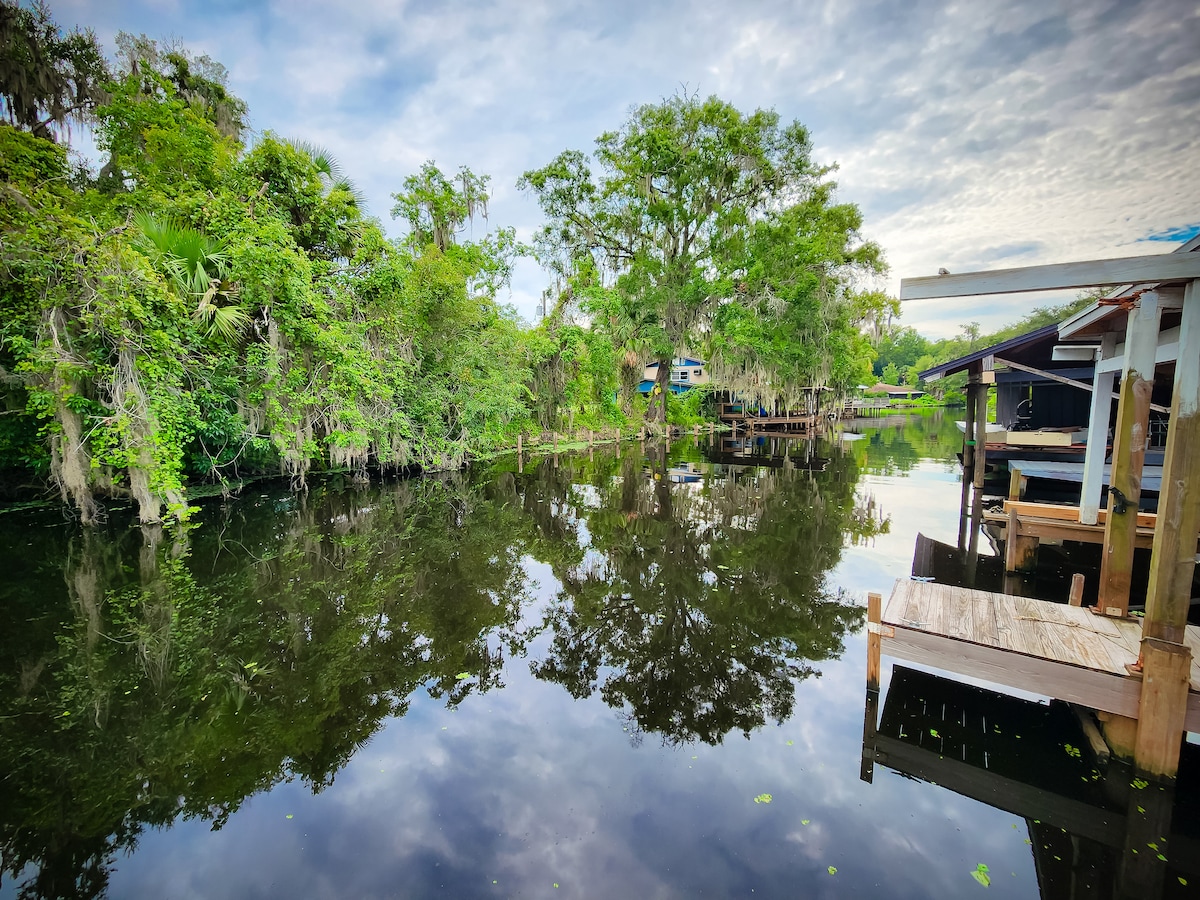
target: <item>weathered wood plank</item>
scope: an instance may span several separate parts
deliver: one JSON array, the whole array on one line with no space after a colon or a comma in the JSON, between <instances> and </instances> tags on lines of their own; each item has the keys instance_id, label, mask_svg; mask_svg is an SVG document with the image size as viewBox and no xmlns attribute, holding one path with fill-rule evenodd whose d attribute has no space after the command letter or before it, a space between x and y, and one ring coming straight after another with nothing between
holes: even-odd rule
<instances>
[{"instance_id":1,"label":"weathered wood plank","mask_svg":"<svg viewBox=\"0 0 1200 900\"><path fill-rule=\"evenodd\" d=\"M1069 505L1026 501L1004 501L1004 508L1006 512L1014 510L1023 518L1060 520L1068 523L1081 524L1080 519L1081 512L1079 507ZM1138 512L1137 517L1139 527L1155 528L1157 520L1157 514L1148 512ZM1103 524L1107 518L1107 509L1098 512L1098 523ZM1076 464L1053 464L1057 465L1078 465ZM1151 467L1144 467L1144 471Z\"/></svg>"},{"instance_id":2,"label":"weathered wood plank","mask_svg":"<svg viewBox=\"0 0 1200 900\"><path fill-rule=\"evenodd\" d=\"M962 639L978 641L974 619L972 596L973 592L964 588L949 587L948 591L949 595L946 607L948 615L945 623L946 629L944 633Z\"/></svg>"},{"instance_id":3,"label":"weathered wood plank","mask_svg":"<svg viewBox=\"0 0 1200 900\"><path fill-rule=\"evenodd\" d=\"M1189 677L1192 657L1187 645L1147 637L1142 641L1143 676L1134 759L1138 769L1153 776L1174 778L1178 767L1181 741L1185 727Z\"/></svg>"},{"instance_id":4,"label":"weathered wood plank","mask_svg":"<svg viewBox=\"0 0 1200 900\"><path fill-rule=\"evenodd\" d=\"M1184 639L1196 561L1196 548L1193 538L1200 528L1200 284L1193 280L1186 289L1180 328L1180 354L1176 362L1170 422L1164 464L1163 488L1159 502L1159 515L1154 537L1144 630L1146 636L1177 643Z\"/></svg>"},{"instance_id":5,"label":"weathered wood plank","mask_svg":"<svg viewBox=\"0 0 1200 900\"><path fill-rule=\"evenodd\" d=\"M920 299L959 297L1145 283L1200 278L1200 253L1174 253L1034 266L950 275L938 275L902 279L900 297L902 301Z\"/></svg>"},{"instance_id":6,"label":"weathered wood plank","mask_svg":"<svg viewBox=\"0 0 1200 900\"><path fill-rule=\"evenodd\" d=\"M907 585L911 583L904 579L897 579L893 586L892 591L882 613L882 622L897 622L903 620L908 599Z\"/></svg>"},{"instance_id":7,"label":"weathered wood plank","mask_svg":"<svg viewBox=\"0 0 1200 900\"><path fill-rule=\"evenodd\" d=\"M1015 653L903 627L895 627L893 636L882 639L882 652L894 657L932 666L996 684L1068 701L1130 717L1137 717L1140 681L1134 678L1096 671L1039 657Z\"/></svg>"},{"instance_id":8,"label":"weathered wood plank","mask_svg":"<svg viewBox=\"0 0 1200 900\"><path fill-rule=\"evenodd\" d=\"M976 642L993 647L999 646L995 609L992 597L989 593L971 591L972 613Z\"/></svg>"},{"instance_id":9,"label":"weathered wood plank","mask_svg":"<svg viewBox=\"0 0 1200 900\"><path fill-rule=\"evenodd\" d=\"M1124 616L1128 609L1137 526L1136 515L1141 492L1142 473L1148 436L1149 404L1154 382L1154 356L1161 314L1156 292L1146 292L1129 312L1125 359L1120 388L1120 399L1114 430L1110 491L1119 491L1130 509L1126 514L1116 514L1112 504L1106 521L1101 566L1098 607L1106 614Z\"/></svg>"}]
</instances>

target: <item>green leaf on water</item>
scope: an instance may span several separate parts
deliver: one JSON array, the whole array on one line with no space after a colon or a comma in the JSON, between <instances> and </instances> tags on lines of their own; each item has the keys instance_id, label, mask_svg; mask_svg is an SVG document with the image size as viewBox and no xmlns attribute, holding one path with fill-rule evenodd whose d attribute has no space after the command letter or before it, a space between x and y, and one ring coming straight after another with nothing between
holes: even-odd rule
<instances>
[{"instance_id":1,"label":"green leaf on water","mask_svg":"<svg viewBox=\"0 0 1200 900\"><path fill-rule=\"evenodd\" d=\"M728 570L729 566L717 564L716 568L722 570Z\"/></svg>"},{"instance_id":2,"label":"green leaf on water","mask_svg":"<svg viewBox=\"0 0 1200 900\"><path fill-rule=\"evenodd\" d=\"M754 803L768 803L772 802L773 796L769 793L762 793L754 798Z\"/></svg>"},{"instance_id":3,"label":"green leaf on water","mask_svg":"<svg viewBox=\"0 0 1200 900\"><path fill-rule=\"evenodd\" d=\"M786 746L794 746L794 740L790 740L790 739L785 742Z\"/></svg>"},{"instance_id":4,"label":"green leaf on water","mask_svg":"<svg viewBox=\"0 0 1200 900\"><path fill-rule=\"evenodd\" d=\"M837 871L837 867L830 865L827 870L830 875L836 875Z\"/></svg>"},{"instance_id":5,"label":"green leaf on water","mask_svg":"<svg viewBox=\"0 0 1200 900\"><path fill-rule=\"evenodd\" d=\"M1158 853L1157 856L1158 859L1165 862L1167 861L1167 857L1161 853Z\"/></svg>"},{"instance_id":6,"label":"green leaf on water","mask_svg":"<svg viewBox=\"0 0 1200 900\"><path fill-rule=\"evenodd\" d=\"M468 672L461 672L455 676L457 680L465 680L471 678L472 674Z\"/></svg>"},{"instance_id":7,"label":"green leaf on water","mask_svg":"<svg viewBox=\"0 0 1200 900\"><path fill-rule=\"evenodd\" d=\"M801 819L801 824L806 826L809 825L811 820L807 819Z\"/></svg>"},{"instance_id":8,"label":"green leaf on water","mask_svg":"<svg viewBox=\"0 0 1200 900\"><path fill-rule=\"evenodd\" d=\"M1178 879L1179 883L1184 886L1187 886L1188 882L1186 878L1179 876Z\"/></svg>"},{"instance_id":9,"label":"green leaf on water","mask_svg":"<svg viewBox=\"0 0 1200 900\"><path fill-rule=\"evenodd\" d=\"M293 814L287 814L286 817L289 820L293 818Z\"/></svg>"},{"instance_id":10,"label":"green leaf on water","mask_svg":"<svg viewBox=\"0 0 1200 900\"><path fill-rule=\"evenodd\" d=\"M929 731L930 735L935 738L940 738L939 732L935 729L931 728Z\"/></svg>"},{"instance_id":11,"label":"green leaf on water","mask_svg":"<svg viewBox=\"0 0 1200 900\"><path fill-rule=\"evenodd\" d=\"M991 882L988 866L982 863L978 863L976 869L971 872L973 878L984 887L989 887Z\"/></svg>"}]
</instances>

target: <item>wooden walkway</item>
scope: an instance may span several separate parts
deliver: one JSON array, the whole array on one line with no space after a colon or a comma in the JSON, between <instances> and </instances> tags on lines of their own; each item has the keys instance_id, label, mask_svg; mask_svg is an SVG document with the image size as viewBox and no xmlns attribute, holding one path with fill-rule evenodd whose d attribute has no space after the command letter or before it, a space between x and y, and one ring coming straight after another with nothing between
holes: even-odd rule
<instances>
[{"instance_id":1,"label":"wooden walkway","mask_svg":"<svg viewBox=\"0 0 1200 900\"><path fill-rule=\"evenodd\" d=\"M881 622L868 626L880 636L880 652L894 657L1131 718L1138 718L1142 678L1129 674L1125 666L1137 662L1142 634L1140 619L1117 619L1095 614L1087 608L951 586L900 579L882 609ZM1187 626L1186 640L1193 653L1186 723L1187 731L1200 731L1200 628Z\"/></svg>"}]
</instances>

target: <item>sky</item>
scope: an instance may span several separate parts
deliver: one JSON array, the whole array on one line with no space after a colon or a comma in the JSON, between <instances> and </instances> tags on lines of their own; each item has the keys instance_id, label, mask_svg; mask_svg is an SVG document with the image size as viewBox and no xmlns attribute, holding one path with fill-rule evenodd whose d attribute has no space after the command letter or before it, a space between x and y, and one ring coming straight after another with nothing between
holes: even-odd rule
<instances>
[{"instance_id":1,"label":"sky","mask_svg":"<svg viewBox=\"0 0 1200 900\"><path fill-rule=\"evenodd\" d=\"M463 164L493 179L489 226L514 226L525 239L543 222L536 201L515 187L520 173L544 165L565 148L590 151L598 134L620 127L631 108L686 90L719 96L741 109L772 108L810 128L817 162L837 164L838 199L863 209L865 237L882 245L890 269L880 286L897 293L901 278L1057 262L1169 252L1200 229L1200 188L1190 173L1200 155L1200 7L1193 0L932 2L699 0L568 2L541 0L435 3L424 0L273 0L50 0L58 24L91 27L111 53L119 30L182 41L195 54L208 54L228 66L230 88L249 103L252 130L315 142L331 151L367 197L368 210L398 236L390 195L427 159L450 171ZM1072 299L1070 294L906 302L901 321L930 337L951 337L971 320L992 331L1040 305ZM532 260L521 262L508 299L529 320L548 278Z\"/></svg>"}]
</instances>

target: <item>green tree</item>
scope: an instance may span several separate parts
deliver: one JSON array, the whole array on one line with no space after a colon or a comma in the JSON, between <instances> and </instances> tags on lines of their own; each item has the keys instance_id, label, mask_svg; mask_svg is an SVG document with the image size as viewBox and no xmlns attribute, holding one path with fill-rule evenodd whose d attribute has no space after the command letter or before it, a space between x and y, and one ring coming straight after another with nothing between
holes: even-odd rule
<instances>
[{"instance_id":1,"label":"green tree","mask_svg":"<svg viewBox=\"0 0 1200 900\"><path fill-rule=\"evenodd\" d=\"M29 9L14 0L0 0L0 111L9 123L52 141L57 131L67 128L72 121L87 121L103 95L103 85L110 77L103 53L93 32L76 29L66 34L54 23L45 2L37 2Z\"/></svg>"},{"instance_id":2,"label":"green tree","mask_svg":"<svg viewBox=\"0 0 1200 900\"><path fill-rule=\"evenodd\" d=\"M760 109L746 115L720 99L679 94L659 104L637 107L620 130L598 136L593 160L600 170L596 176L583 152L566 150L545 167L524 173L517 186L533 192L550 221L541 235L541 244L569 261L590 255L600 270L616 273L616 287L640 313L640 334L658 366L658 387L647 416L665 422L671 359L701 337L698 329L706 314L721 302L735 302L739 291L747 290L747 246L754 239L755 223L774 210L810 196L829 170L812 162L809 134L798 122L783 126L777 113ZM772 260L757 260L766 270L754 285L770 283Z\"/></svg>"},{"instance_id":3,"label":"green tree","mask_svg":"<svg viewBox=\"0 0 1200 900\"><path fill-rule=\"evenodd\" d=\"M890 363L883 369L882 378L883 383L890 385L899 385L901 378L900 370L895 363Z\"/></svg>"}]
</instances>

